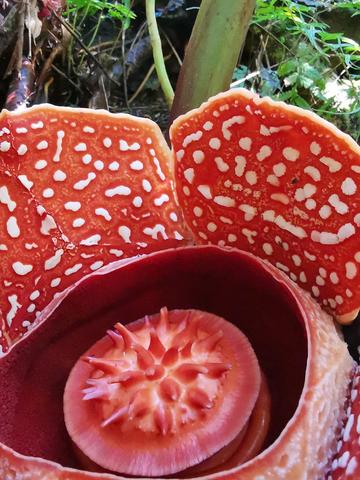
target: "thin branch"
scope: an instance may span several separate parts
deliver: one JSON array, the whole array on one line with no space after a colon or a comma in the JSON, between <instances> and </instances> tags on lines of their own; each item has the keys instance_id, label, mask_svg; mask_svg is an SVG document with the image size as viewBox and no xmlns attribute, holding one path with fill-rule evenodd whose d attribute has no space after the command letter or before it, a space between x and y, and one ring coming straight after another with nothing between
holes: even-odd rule
<instances>
[{"instance_id":1,"label":"thin branch","mask_svg":"<svg viewBox=\"0 0 360 480\"><path fill-rule=\"evenodd\" d=\"M280 41L278 37L277 37L260 24L256 22L254 22L254 26L255 25L262 30L275 41L283 47L287 52L296 57L296 54L282 42Z\"/></svg>"},{"instance_id":2,"label":"thin branch","mask_svg":"<svg viewBox=\"0 0 360 480\"><path fill-rule=\"evenodd\" d=\"M148 26L152 48L153 52L154 62L159 81L169 108L170 108L173 102L174 96L174 91L171 84L166 70L162 48L161 41L158 29L155 14L155 0L146 0L146 14Z\"/></svg>"},{"instance_id":3,"label":"thin branch","mask_svg":"<svg viewBox=\"0 0 360 480\"><path fill-rule=\"evenodd\" d=\"M104 67L91 52L76 33L75 32L70 25L59 16L58 16L54 10L51 10L54 16L74 38L79 44L82 48L94 62L103 72L106 77L113 83L118 87L121 88L121 85L115 80L111 77Z\"/></svg>"},{"instance_id":4,"label":"thin branch","mask_svg":"<svg viewBox=\"0 0 360 480\"><path fill-rule=\"evenodd\" d=\"M26 14L27 28L28 38L28 57L30 61L32 57L32 34L30 26L31 24L30 5L30 4L29 0L26 0L25 2Z\"/></svg>"},{"instance_id":5,"label":"thin branch","mask_svg":"<svg viewBox=\"0 0 360 480\"><path fill-rule=\"evenodd\" d=\"M53 64L51 65L51 69L55 71L56 72L70 83L78 92L83 93L83 92L79 85L78 85L65 73L58 68Z\"/></svg>"},{"instance_id":6,"label":"thin branch","mask_svg":"<svg viewBox=\"0 0 360 480\"><path fill-rule=\"evenodd\" d=\"M40 74L37 81L38 87L42 85L45 81L45 79L47 75L51 68L51 66L58 55L62 53L64 47L60 44L58 44L51 52L49 56L46 60L43 66Z\"/></svg>"},{"instance_id":7,"label":"thin branch","mask_svg":"<svg viewBox=\"0 0 360 480\"><path fill-rule=\"evenodd\" d=\"M108 97L106 89L103 75L101 75L100 78L99 82L101 90L102 90L104 99L105 101L106 110L109 110L109 104Z\"/></svg>"},{"instance_id":8,"label":"thin branch","mask_svg":"<svg viewBox=\"0 0 360 480\"><path fill-rule=\"evenodd\" d=\"M121 49L122 59L123 77L123 81L124 95L125 103L127 107L128 110L129 108L129 100L128 96L127 79L126 55L125 51L126 31L126 30L123 26L122 31L122 40Z\"/></svg>"},{"instance_id":9,"label":"thin branch","mask_svg":"<svg viewBox=\"0 0 360 480\"><path fill-rule=\"evenodd\" d=\"M260 75L260 70L253 72L242 78L231 83L230 88L234 88L244 83L252 78L256 77L256 76Z\"/></svg>"},{"instance_id":10,"label":"thin branch","mask_svg":"<svg viewBox=\"0 0 360 480\"><path fill-rule=\"evenodd\" d=\"M155 69L155 65L153 64L152 64L142 81L137 89L130 98L128 103L131 104L137 97L140 94L144 87L146 83ZM171 57L171 53L164 58L165 61Z\"/></svg>"},{"instance_id":11,"label":"thin branch","mask_svg":"<svg viewBox=\"0 0 360 480\"><path fill-rule=\"evenodd\" d=\"M174 54L174 55L178 62L180 67L182 66L182 61L179 55L170 39L166 33L162 30L161 31L162 35L164 36L171 49Z\"/></svg>"},{"instance_id":12,"label":"thin branch","mask_svg":"<svg viewBox=\"0 0 360 480\"><path fill-rule=\"evenodd\" d=\"M140 94L144 87L146 83L155 69L155 65L153 64L152 64L142 81L137 89L127 102L130 104L137 98L137 96Z\"/></svg>"}]
</instances>

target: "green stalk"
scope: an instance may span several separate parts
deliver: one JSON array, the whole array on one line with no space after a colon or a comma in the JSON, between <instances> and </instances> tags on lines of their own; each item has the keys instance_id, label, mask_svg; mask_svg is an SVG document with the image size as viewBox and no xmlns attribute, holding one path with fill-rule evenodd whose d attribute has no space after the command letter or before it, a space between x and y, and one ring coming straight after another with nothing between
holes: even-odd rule
<instances>
[{"instance_id":1,"label":"green stalk","mask_svg":"<svg viewBox=\"0 0 360 480\"><path fill-rule=\"evenodd\" d=\"M162 50L161 41L157 25L155 14L155 0L146 0L146 13L147 21L153 53L154 61L155 66L159 81L169 108L171 108L174 96L174 92L167 74Z\"/></svg>"},{"instance_id":2,"label":"green stalk","mask_svg":"<svg viewBox=\"0 0 360 480\"><path fill-rule=\"evenodd\" d=\"M201 4L189 43L187 47L184 60L177 83L174 101L171 112L171 120L199 105L210 97L222 91L229 89L233 73L243 46L253 11L255 7L256 0L202 0Z\"/></svg>"}]
</instances>

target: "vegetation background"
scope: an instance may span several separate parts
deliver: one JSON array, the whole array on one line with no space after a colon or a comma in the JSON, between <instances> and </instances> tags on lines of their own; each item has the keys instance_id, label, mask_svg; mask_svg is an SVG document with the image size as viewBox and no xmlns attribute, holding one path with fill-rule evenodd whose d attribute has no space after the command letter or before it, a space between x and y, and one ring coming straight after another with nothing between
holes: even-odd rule
<instances>
[{"instance_id":1,"label":"vegetation background","mask_svg":"<svg viewBox=\"0 0 360 480\"><path fill-rule=\"evenodd\" d=\"M128 0L28 0L24 2L1 0L0 8L0 107L4 106L10 91L20 85L13 80L21 70L26 83L31 75L27 104L48 101L56 104L105 108L114 111L124 111L153 118L165 129L168 122L168 108L161 89L153 60L153 53L146 20L146 1ZM238 64L233 74L232 88L244 87L313 111L332 122L359 142L360 136L360 1L335 0L256 0L256 6ZM184 54L201 1L197 0L156 0L156 14L166 67L171 83L175 87ZM28 68L24 70L24 58L29 62ZM223 0L224 13L229 0ZM18 19L22 12L23 27Z\"/></svg>"}]
</instances>

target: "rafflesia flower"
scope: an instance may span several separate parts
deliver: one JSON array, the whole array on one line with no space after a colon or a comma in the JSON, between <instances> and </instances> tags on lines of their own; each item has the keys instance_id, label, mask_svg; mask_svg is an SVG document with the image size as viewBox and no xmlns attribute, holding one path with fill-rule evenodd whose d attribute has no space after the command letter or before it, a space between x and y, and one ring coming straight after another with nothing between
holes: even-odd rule
<instances>
[{"instance_id":1,"label":"rafflesia flower","mask_svg":"<svg viewBox=\"0 0 360 480\"><path fill-rule=\"evenodd\" d=\"M20 113L4 112L0 119L1 321L0 398L0 478L5 479L89 479L160 476L260 480L335 479L358 478L360 471L358 373L332 317L351 322L360 308L358 232L360 224L360 204L357 184L360 171L360 149L352 139L312 113L239 90L221 94L175 121L171 128L172 153L154 122L125 115L41 105Z\"/></svg>"}]
</instances>

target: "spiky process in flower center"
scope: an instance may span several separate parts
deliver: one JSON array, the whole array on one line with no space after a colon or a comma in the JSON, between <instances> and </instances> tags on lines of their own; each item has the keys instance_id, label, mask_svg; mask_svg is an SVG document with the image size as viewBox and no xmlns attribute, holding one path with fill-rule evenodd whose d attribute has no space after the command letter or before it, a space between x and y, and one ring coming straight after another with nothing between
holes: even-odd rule
<instances>
[{"instance_id":1,"label":"spiky process in flower center","mask_svg":"<svg viewBox=\"0 0 360 480\"><path fill-rule=\"evenodd\" d=\"M88 469L88 461L109 471L136 476L157 477L182 471L211 457L236 439L248 421L258 396L260 385L260 369L255 353L245 335L233 324L214 314L198 310L169 310L163 308L160 313L149 316L123 326L119 323L104 337L91 346L70 372L64 391L64 418L67 430L78 451L82 452L79 459Z\"/></svg>"},{"instance_id":2,"label":"spiky process in flower center","mask_svg":"<svg viewBox=\"0 0 360 480\"><path fill-rule=\"evenodd\" d=\"M221 348L222 330L211 333L205 332L198 313L190 310L179 322L169 317L167 309L163 307L157 324L147 316L132 332L120 323L115 324L115 330L107 332L113 343L112 347L100 358L89 356L82 358L93 367L87 386L83 391L83 400L101 400L98 404L102 419L102 428L117 423L123 433L138 429L144 432L157 432L162 435L175 434L182 426L206 416L207 412L214 407L223 381L231 365Z\"/></svg>"}]
</instances>

